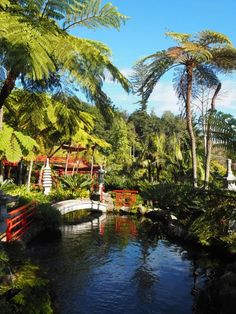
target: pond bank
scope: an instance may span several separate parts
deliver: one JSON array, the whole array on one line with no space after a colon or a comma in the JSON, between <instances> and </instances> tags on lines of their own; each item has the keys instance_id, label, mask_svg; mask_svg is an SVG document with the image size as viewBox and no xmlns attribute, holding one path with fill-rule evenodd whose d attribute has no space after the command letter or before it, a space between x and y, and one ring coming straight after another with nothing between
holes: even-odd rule
<instances>
[{"instance_id":1,"label":"pond bank","mask_svg":"<svg viewBox=\"0 0 236 314\"><path fill-rule=\"evenodd\" d=\"M196 252L189 247L182 246L166 239L160 232L156 224L147 219L140 221L136 219L112 214L98 224L85 224L84 228L62 228L62 238L50 243L44 242L33 243L29 248L29 253L34 262L38 263L47 274L52 282L58 304L59 313L121 313L163 313L167 314L172 313L190 314L196 307L197 296L210 279L209 272L217 271L222 268L222 263L202 252Z\"/></svg>"},{"instance_id":2,"label":"pond bank","mask_svg":"<svg viewBox=\"0 0 236 314\"><path fill-rule=\"evenodd\" d=\"M193 293L196 297L196 307L195 309L196 313L207 314L214 314L218 313L225 314L229 314L233 313L236 307L236 255L228 250L228 248L223 246L222 243L216 242L207 247L201 245L198 241L197 237L194 237L178 220L174 215L170 214L170 211L158 209L152 210L149 209L148 212L142 212L139 209L137 214L124 209L119 213L129 216L136 216L142 219L141 217L151 220L155 227L156 232L164 233L169 239L181 245L186 245L197 252L203 251L207 252L220 259L224 262L225 268L221 269L217 274L211 269L208 270L208 281L204 289L193 289ZM196 272L196 279L199 274L200 273Z\"/></svg>"}]
</instances>

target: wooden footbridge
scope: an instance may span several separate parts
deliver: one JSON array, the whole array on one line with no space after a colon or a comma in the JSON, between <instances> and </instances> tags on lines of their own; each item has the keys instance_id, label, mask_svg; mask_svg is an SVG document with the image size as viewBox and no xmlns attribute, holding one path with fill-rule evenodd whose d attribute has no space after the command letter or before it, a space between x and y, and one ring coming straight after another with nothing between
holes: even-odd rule
<instances>
[{"instance_id":1,"label":"wooden footbridge","mask_svg":"<svg viewBox=\"0 0 236 314\"><path fill-rule=\"evenodd\" d=\"M79 210L99 211L106 212L107 206L106 204L97 201L93 201L89 199L87 200L68 200L59 202L53 205L53 207L60 211L61 214L64 215L70 212L76 211Z\"/></svg>"}]
</instances>

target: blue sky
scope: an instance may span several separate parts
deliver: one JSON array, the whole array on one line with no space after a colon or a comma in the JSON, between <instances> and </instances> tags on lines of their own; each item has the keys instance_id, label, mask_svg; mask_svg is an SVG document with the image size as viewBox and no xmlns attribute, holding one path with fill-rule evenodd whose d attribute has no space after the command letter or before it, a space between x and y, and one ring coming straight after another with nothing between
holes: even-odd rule
<instances>
[{"instance_id":1,"label":"blue sky","mask_svg":"<svg viewBox=\"0 0 236 314\"><path fill-rule=\"evenodd\" d=\"M195 33L207 29L217 31L227 35L236 47L236 29L235 25L236 15L236 1L234 0L171 0L167 1L153 0L110 0L114 5L118 7L120 12L130 17L126 24L122 26L119 32L112 29L101 29L92 31L81 28L73 32L79 36L101 41L107 44L113 51L112 61L124 74L129 75L132 67L136 61L142 57L159 50L165 49L173 45L173 41L165 36L165 32L170 31L189 33ZM170 110L176 113L180 112L172 86L172 79L171 75L166 75L160 82L159 86L154 92L150 100L148 107L149 111L154 110L157 115L161 115L166 110ZM223 87L222 94L217 104L218 109L232 114L236 116L236 75L231 75L226 77L222 77ZM107 82L104 87L105 91L109 94L113 102L116 106L129 112L133 111L137 108L137 104L133 104L139 99L132 95L128 95L117 85L111 82Z\"/></svg>"}]
</instances>

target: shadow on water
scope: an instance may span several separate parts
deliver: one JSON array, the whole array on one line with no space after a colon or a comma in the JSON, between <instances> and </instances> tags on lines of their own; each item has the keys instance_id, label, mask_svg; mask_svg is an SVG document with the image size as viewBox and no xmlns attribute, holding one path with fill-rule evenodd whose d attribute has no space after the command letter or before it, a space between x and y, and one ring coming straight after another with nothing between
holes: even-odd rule
<instances>
[{"instance_id":1,"label":"shadow on water","mask_svg":"<svg viewBox=\"0 0 236 314\"><path fill-rule=\"evenodd\" d=\"M204 251L195 251L188 247L169 241L161 232L158 225L146 220L140 220L119 216L103 216L78 224L66 224L60 229L61 235L54 238L50 235L44 235L44 239L35 241L30 244L29 251L32 259L40 265L47 273L52 282L58 306L58 312L63 314L84 313L99 313L103 314L110 313L145 314L152 313L173 314L197 313L196 309L203 306L197 306L197 297L202 289L214 278L224 265L219 259L211 257Z\"/></svg>"}]
</instances>

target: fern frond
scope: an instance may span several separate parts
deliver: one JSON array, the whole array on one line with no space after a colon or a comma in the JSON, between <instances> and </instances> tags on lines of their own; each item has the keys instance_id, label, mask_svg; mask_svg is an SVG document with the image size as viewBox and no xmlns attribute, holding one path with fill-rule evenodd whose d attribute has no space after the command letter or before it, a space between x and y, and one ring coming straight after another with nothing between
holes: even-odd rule
<instances>
[{"instance_id":1,"label":"fern frond","mask_svg":"<svg viewBox=\"0 0 236 314\"><path fill-rule=\"evenodd\" d=\"M211 50L213 57L212 64L215 65L218 71L222 71L231 72L231 71L236 69L236 49L234 48L226 47L224 48L220 48L222 49L216 48Z\"/></svg>"},{"instance_id":2,"label":"fern frond","mask_svg":"<svg viewBox=\"0 0 236 314\"><path fill-rule=\"evenodd\" d=\"M204 61L208 61L212 59L212 55L210 51L202 46L196 43L190 42L184 42L182 46L184 51L189 54L192 55L190 56L200 62Z\"/></svg>"},{"instance_id":3,"label":"fern frond","mask_svg":"<svg viewBox=\"0 0 236 314\"><path fill-rule=\"evenodd\" d=\"M39 28L22 21L20 17L12 15L7 12L2 13L4 14L0 14L0 21L1 27L0 34L0 43L5 51L5 57L7 61L6 67L11 68L20 68L22 72L26 73L31 71L33 79L39 79L48 78L51 71L56 71L56 66L52 58L52 54L54 47L52 47L51 43L56 36L55 32L48 31L43 28Z\"/></svg>"},{"instance_id":4,"label":"fern frond","mask_svg":"<svg viewBox=\"0 0 236 314\"><path fill-rule=\"evenodd\" d=\"M114 28L119 29L122 23L124 23L128 18L124 15L118 12L117 8L110 3L108 3L101 7L101 0L86 0L81 3L74 6L71 12L68 16L64 24L64 30L67 30L72 27L77 26L84 26L91 29L102 27Z\"/></svg>"},{"instance_id":5,"label":"fern frond","mask_svg":"<svg viewBox=\"0 0 236 314\"><path fill-rule=\"evenodd\" d=\"M0 9L5 10L9 5L10 7L10 1L8 0L1 0L0 7Z\"/></svg>"},{"instance_id":6,"label":"fern frond","mask_svg":"<svg viewBox=\"0 0 236 314\"><path fill-rule=\"evenodd\" d=\"M27 156L29 152L33 151L34 148L38 147L37 143L30 137L19 132L15 131L10 127L5 124L4 124L3 128L4 129L0 131L0 151L6 158L8 160L12 162L16 162L20 160L23 156Z\"/></svg>"},{"instance_id":7,"label":"fern frond","mask_svg":"<svg viewBox=\"0 0 236 314\"><path fill-rule=\"evenodd\" d=\"M173 32L167 32L164 34L169 37L181 44L186 43L184 42L188 42L191 37L191 36L192 35L188 34Z\"/></svg>"},{"instance_id":8,"label":"fern frond","mask_svg":"<svg viewBox=\"0 0 236 314\"><path fill-rule=\"evenodd\" d=\"M208 30L204 30L204 31L198 33L197 35L197 39L200 43L202 45L207 47L210 46L215 46L213 47L221 46L219 47L228 46L233 46L231 40L225 35L221 33L213 31Z\"/></svg>"}]
</instances>

